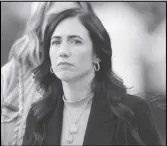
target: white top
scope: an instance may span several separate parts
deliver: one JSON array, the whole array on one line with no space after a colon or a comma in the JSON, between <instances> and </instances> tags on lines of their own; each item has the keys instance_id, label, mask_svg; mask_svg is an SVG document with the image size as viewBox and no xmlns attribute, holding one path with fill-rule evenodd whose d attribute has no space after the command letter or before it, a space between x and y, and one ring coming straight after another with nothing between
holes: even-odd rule
<instances>
[{"instance_id":1,"label":"white top","mask_svg":"<svg viewBox=\"0 0 167 146\"><path fill-rule=\"evenodd\" d=\"M92 99L87 106L87 107L84 111L77 124L78 131L77 133L73 135L74 140L73 143L69 144L67 141L67 139L72 138L72 135L69 134L69 125L71 125L76 121L90 99L91 98L87 99L85 100L87 101L82 101L82 103L64 103L63 117L62 130L61 136L61 140L60 144L63 145L82 145L83 143L84 138L86 129L89 116L92 103Z\"/></svg>"}]
</instances>

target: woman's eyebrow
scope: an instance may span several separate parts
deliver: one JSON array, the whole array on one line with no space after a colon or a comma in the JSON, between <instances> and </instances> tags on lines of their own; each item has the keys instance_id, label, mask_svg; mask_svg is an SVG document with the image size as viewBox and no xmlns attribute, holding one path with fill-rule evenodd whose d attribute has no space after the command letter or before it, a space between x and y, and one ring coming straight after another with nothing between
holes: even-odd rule
<instances>
[{"instance_id":1,"label":"woman's eyebrow","mask_svg":"<svg viewBox=\"0 0 167 146\"><path fill-rule=\"evenodd\" d=\"M68 39L78 38L82 40L83 40L83 38L77 35L70 35L69 34Z\"/></svg>"},{"instance_id":2,"label":"woman's eyebrow","mask_svg":"<svg viewBox=\"0 0 167 146\"><path fill-rule=\"evenodd\" d=\"M54 39L61 39L61 36L53 36L52 35L51 40Z\"/></svg>"}]
</instances>

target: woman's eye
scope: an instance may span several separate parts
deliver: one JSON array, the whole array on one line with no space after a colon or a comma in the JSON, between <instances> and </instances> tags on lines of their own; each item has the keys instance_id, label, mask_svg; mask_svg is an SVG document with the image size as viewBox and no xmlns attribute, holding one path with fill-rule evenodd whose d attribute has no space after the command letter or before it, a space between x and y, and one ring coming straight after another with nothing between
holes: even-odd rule
<instances>
[{"instance_id":1,"label":"woman's eye","mask_svg":"<svg viewBox=\"0 0 167 146\"><path fill-rule=\"evenodd\" d=\"M83 43L79 40L72 40L71 43L79 45L80 44L81 44Z\"/></svg>"},{"instance_id":2,"label":"woman's eye","mask_svg":"<svg viewBox=\"0 0 167 146\"><path fill-rule=\"evenodd\" d=\"M61 41L55 41L57 40L53 41L52 40L51 45L60 45L61 43Z\"/></svg>"}]
</instances>

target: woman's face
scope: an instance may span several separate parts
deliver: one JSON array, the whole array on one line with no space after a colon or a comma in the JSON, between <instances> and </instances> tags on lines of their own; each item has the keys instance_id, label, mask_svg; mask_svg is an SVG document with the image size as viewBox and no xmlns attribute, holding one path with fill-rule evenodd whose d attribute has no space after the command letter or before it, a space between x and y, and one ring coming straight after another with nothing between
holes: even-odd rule
<instances>
[{"instance_id":1,"label":"woman's face","mask_svg":"<svg viewBox=\"0 0 167 146\"><path fill-rule=\"evenodd\" d=\"M69 18L62 21L57 27L54 31L50 42L50 50L49 55L50 53L51 66L55 74L60 80L67 81L71 81L76 80L85 76L92 72L94 72L93 63L94 61L95 63L95 56L93 52L93 47L92 42L88 33L87 29L83 26L78 18L74 17L75 18Z\"/></svg>"}]
</instances>

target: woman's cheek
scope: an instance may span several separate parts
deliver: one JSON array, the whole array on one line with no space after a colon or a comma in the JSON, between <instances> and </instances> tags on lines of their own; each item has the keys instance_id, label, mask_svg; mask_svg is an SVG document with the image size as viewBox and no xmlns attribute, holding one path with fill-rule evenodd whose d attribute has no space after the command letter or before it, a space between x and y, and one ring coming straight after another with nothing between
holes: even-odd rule
<instances>
[{"instance_id":1,"label":"woman's cheek","mask_svg":"<svg viewBox=\"0 0 167 146\"><path fill-rule=\"evenodd\" d=\"M52 47L51 46L49 54L51 62L54 61L56 61L54 60L58 57L56 57L57 53L56 53L54 48Z\"/></svg>"}]
</instances>

